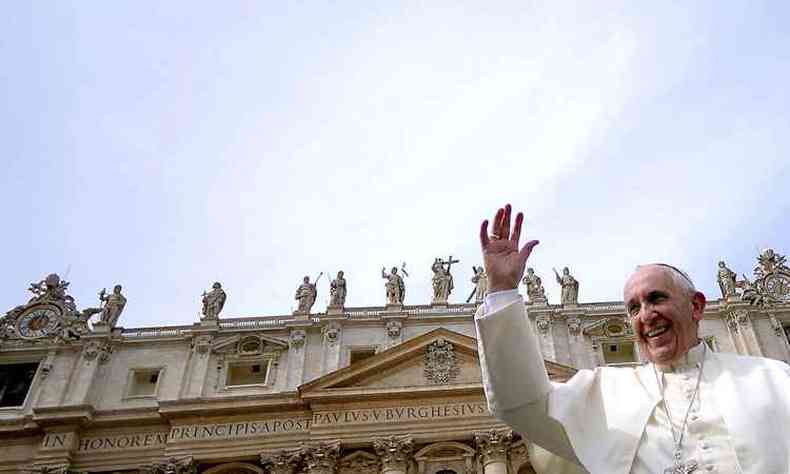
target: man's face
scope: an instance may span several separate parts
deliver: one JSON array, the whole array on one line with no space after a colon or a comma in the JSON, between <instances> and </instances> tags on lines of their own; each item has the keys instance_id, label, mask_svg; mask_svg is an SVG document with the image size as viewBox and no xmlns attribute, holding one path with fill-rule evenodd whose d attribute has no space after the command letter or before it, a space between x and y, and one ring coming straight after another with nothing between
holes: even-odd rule
<instances>
[{"instance_id":1,"label":"man's face","mask_svg":"<svg viewBox=\"0 0 790 474\"><path fill-rule=\"evenodd\" d=\"M624 289L624 299L627 312L631 319L634 331L642 353L651 362L668 365L683 356L697 342L698 323L703 317L705 298L700 291L692 295L677 285L669 274L672 270L661 266L649 265L640 268L627 282Z\"/></svg>"}]
</instances>

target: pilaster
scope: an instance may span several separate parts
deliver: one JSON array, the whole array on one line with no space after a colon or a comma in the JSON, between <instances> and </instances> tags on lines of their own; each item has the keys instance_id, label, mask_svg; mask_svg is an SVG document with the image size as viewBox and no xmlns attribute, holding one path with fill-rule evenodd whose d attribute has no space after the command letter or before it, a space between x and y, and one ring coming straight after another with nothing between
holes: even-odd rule
<instances>
[{"instance_id":1,"label":"pilaster","mask_svg":"<svg viewBox=\"0 0 790 474\"><path fill-rule=\"evenodd\" d=\"M322 339L322 375L335 371L339 368L342 330L339 321L330 321L321 329Z\"/></svg>"},{"instance_id":2,"label":"pilaster","mask_svg":"<svg viewBox=\"0 0 790 474\"><path fill-rule=\"evenodd\" d=\"M103 335L98 336L83 336L84 343L76 369L70 381L68 395L64 401L64 405L80 405L90 402L89 396L95 383L100 366L108 362L113 349L109 336Z\"/></svg>"},{"instance_id":3,"label":"pilaster","mask_svg":"<svg viewBox=\"0 0 790 474\"><path fill-rule=\"evenodd\" d=\"M191 344L190 357L186 373L186 380L184 380L182 398L198 398L204 395L205 386L209 371L209 362L211 351L211 346L218 332L218 328L202 328L193 330L193 338Z\"/></svg>"}]
</instances>

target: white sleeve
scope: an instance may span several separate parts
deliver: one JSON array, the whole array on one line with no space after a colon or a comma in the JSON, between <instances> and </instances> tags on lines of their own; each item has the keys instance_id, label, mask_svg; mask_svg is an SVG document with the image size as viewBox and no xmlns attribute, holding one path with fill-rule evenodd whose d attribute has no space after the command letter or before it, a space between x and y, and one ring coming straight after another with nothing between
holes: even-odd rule
<instances>
[{"instance_id":1,"label":"white sleeve","mask_svg":"<svg viewBox=\"0 0 790 474\"><path fill-rule=\"evenodd\" d=\"M517 289L512 289L498 292L488 293L485 297L483 305L482 304L483 309L481 313L476 314L476 317L484 317L489 314L494 313L517 301L523 302L523 300Z\"/></svg>"}]
</instances>

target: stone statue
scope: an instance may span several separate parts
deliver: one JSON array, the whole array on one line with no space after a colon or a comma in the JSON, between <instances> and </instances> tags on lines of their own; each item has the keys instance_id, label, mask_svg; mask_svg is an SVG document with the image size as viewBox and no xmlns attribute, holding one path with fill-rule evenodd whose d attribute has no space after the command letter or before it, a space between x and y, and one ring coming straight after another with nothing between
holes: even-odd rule
<instances>
[{"instance_id":1,"label":"stone statue","mask_svg":"<svg viewBox=\"0 0 790 474\"><path fill-rule=\"evenodd\" d=\"M450 294L454 287L453 279L450 270L452 263L458 263L458 260L453 260L451 256L446 262L440 258L435 258L434 262L431 267L434 274L432 279L433 293L433 299L432 303L447 303Z\"/></svg>"},{"instance_id":2,"label":"stone statue","mask_svg":"<svg viewBox=\"0 0 790 474\"><path fill-rule=\"evenodd\" d=\"M330 284L330 307L342 308L345 302L347 291L347 285L343 271L339 271L336 278Z\"/></svg>"},{"instance_id":3,"label":"stone statue","mask_svg":"<svg viewBox=\"0 0 790 474\"><path fill-rule=\"evenodd\" d=\"M473 292L467 300L468 303L473 295L476 303L481 303L484 299L488 289L488 279L487 274L482 266L477 267L473 266L473 270L474 274L471 280L475 285Z\"/></svg>"},{"instance_id":4,"label":"stone statue","mask_svg":"<svg viewBox=\"0 0 790 474\"><path fill-rule=\"evenodd\" d=\"M303 282L297 289L295 295L295 299L299 301L297 313L309 314L312 307L316 300L317 294L316 284L310 283L310 279L308 275L303 278Z\"/></svg>"},{"instance_id":5,"label":"stone statue","mask_svg":"<svg viewBox=\"0 0 790 474\"><path fill-rule=\"evenodd\" d=\"M541 278L535 274L534 269L529 267L522 281L526 285L528 300L531 303L544 303L548 301L545 293L545 288L543 287Z\"/></svg>"},{"instance_id":6,"label":"stone statue","mask_svg":"<svg viewBox=\"0 0 790 474\"><path fill-rule=\"evenodd\" d=\"M736 289L737 285L736 278L737 274L727 267L724 261L719 261L718 263L717 280L723 297L726 298L736 295Z\"/></svg>"},{"instance_id":7,"label":"stone statue","mask_svg":"<svg viewBox=\"0 0 790 474\"><path fill-rule=\"evenodd\" d=\"M564 267L562 276L559 275L555 268L554 270L557 282L561 285L561 304L578 304L578 289L579 285L577 280L570 274L568 267Z\"/></svg>"},{"instance_id":8,"label":"stone statue","mask_svg":"<svg viewBox=\"0 0 790 474\"><path fill-rule=\"evenodd\" d=\"M391 271L388 275L383 267L381 271L382 278L387 280L385 286L386 290L387 304L394 305L402 305L405 298L405 284L403 278L398 273L397 267L392 267Z\"/></svg>"},{"instance_id":9,"label":"stone statue","mask_svg":"<svg viewBox=\"0 0 790 474\"><path fill-rule=\"evenodd\" d=\"M111 294L108 296L103 288L99 294L99 299L103 304L100 319L101 322L107 324L110 328L114 328L126 304L127 300L125 296L121 293L122 287L121 285L115 285Z\"/></svg>"},{"instance_id":10,"label":"stone statue","mask_svg":"<svg viewBox=\"0 0 790 474\"><path fill-rule=\"evenodd\" d=\"M203 309L202 307L203 320L217 320L220 313L224 306L226 299L226 294L219 282L215 282L212 286L212 290L208 293L204 292L202 297Z\"/></svg>"}]
</instances>

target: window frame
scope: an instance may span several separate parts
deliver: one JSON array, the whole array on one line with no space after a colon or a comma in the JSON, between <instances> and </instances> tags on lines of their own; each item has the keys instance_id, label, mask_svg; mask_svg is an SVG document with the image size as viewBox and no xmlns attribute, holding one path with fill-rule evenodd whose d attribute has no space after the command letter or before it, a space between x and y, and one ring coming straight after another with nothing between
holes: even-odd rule
<instances>
[{"instance_id":1,"label":"window frame","mask_svg":"<svg viewBox=\"0 0 790 474\"><path fill-rule=\"evenodd\" d=\"M166 368L165 366L143 366L139 367L129 368L127 376L126 387L125 385L123 400L150 399L158 399L160 389ZM135 381L135 376L136 372L144 372L157 373L157 381L152 394L133 395L130 393Z\"/></svg>"}]
</instances>

